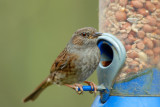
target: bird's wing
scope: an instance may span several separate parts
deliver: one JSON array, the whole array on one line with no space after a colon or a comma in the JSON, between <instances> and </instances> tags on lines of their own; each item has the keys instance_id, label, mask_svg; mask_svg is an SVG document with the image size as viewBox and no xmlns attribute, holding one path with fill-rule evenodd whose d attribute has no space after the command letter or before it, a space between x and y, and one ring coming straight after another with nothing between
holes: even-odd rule
<instances>
[{"instance_id":1,"label":"bird's wing","mask_svg":"<svg viewBox=\"0 0 160 107\"><path fill-rule=\"evenodd\" d=\"M68 53L66 48L65 48L56 59L51 68L50 73L57 71L67 71L70 69L68 68L74 67L74 63L73 62L77 59L77 55L69 53Z\"/></svg>"}]
</instances>

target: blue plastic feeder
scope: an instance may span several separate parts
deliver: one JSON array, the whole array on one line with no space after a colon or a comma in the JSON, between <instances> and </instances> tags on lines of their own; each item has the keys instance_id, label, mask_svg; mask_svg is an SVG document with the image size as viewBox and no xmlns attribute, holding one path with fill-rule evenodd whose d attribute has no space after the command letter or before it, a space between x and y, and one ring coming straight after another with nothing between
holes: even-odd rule
<instances>
[{"instance_id":1,"label":"blue plastic feeder","mask_svg":"<svg viewBox=\"0 0 160 107\"><path fill-rule=\"evenodd\" d=\"M160 107L160 73L158 69L154 68L147 69L142 72L136 74L122 81L115 81L116 78L119 73L125 62L126 56L126 52L124 47L120 40L116 38L116 37L112 35L107 33L103 33L103 35L98 38L98 47L100 48L101 54L101 60L97 69L97 72L99 84L101 86L99 92L100 90L100 95L96 97L95 101L93 102L92 107Z\"/></svg>"}]
</instances>

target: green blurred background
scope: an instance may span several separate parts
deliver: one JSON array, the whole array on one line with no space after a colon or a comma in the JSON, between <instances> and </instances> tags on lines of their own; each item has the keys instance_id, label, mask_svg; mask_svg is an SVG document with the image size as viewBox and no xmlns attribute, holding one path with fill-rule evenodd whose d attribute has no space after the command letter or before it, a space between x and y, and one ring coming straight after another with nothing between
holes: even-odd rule
<instances>
[{"instance_id":1,"label":"green blurred background","mask_svg":"<svg viewBox=\"0 0 160 107\"><path fill-rule=\"evenodd\" d=\"M79 28L90 26L97 28L98 24L98 0L0 0L0 86L0 107L66 107L90 107L95 98L93 94L92 95L86 92L82 95L77 95L73 90L68 88L64 86L58 86L54 85L46 89L35 102L30 102L26 104L22 103L22 99L32 91L49 73L50 68L57 55L62 51L74 32ZM96 71L88 80L93 81L97 83Z\"/></svg>"}]
</instances>

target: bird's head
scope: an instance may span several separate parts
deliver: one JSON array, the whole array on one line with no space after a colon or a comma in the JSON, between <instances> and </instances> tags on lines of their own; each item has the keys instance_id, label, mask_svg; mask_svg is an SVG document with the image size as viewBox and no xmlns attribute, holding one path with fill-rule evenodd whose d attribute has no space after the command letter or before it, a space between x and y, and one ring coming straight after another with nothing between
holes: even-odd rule
<instances>
[{"instance_id":1,"label":"bird's head","mask_svg":"<svg viewBox=\"0 0 160 107\"><path fill-rule=\"evenodd\" d=\"M76 45L80 47L83 46L84 47L91 46L95 46L97 41L98 36L101 36L102 34L103 33L96 32L96 29L91 27L87 27L79 29L73 34L71 41L70 42L74 45Z\"/></svg>"}]
</instances>

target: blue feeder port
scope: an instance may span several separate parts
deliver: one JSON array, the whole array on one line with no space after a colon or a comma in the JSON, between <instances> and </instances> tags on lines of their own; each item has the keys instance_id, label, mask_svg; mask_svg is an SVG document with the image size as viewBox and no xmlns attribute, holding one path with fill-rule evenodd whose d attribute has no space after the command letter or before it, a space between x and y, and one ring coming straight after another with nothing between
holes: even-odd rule
<instances>
[{"instance_id":1,"label":"blue feeder port","mask_svg":"<svg viewBox=\"0 0 160 107\"><path fill-rule=\"evenodd\" d=\"M149 106L156 107L160 107L160 72L159 70L155 68L147 69L140 73L134 75L122 81L115 82L115 79L123 65L125 61L126 55L124 47L120 41L114 36L110 34L106 33L103 34L103 35L99 37L98 44L99 49L100 47L101 55L101 61L97 69L98 80L100 85L102 85L103 84L106 89L107 90L100 91L100 96L97 96L95 100L92 105L92 107L151 107ZM110 61L110 62L107 66L103 66L102 61Z\"/></svg>"}]
</instances>

